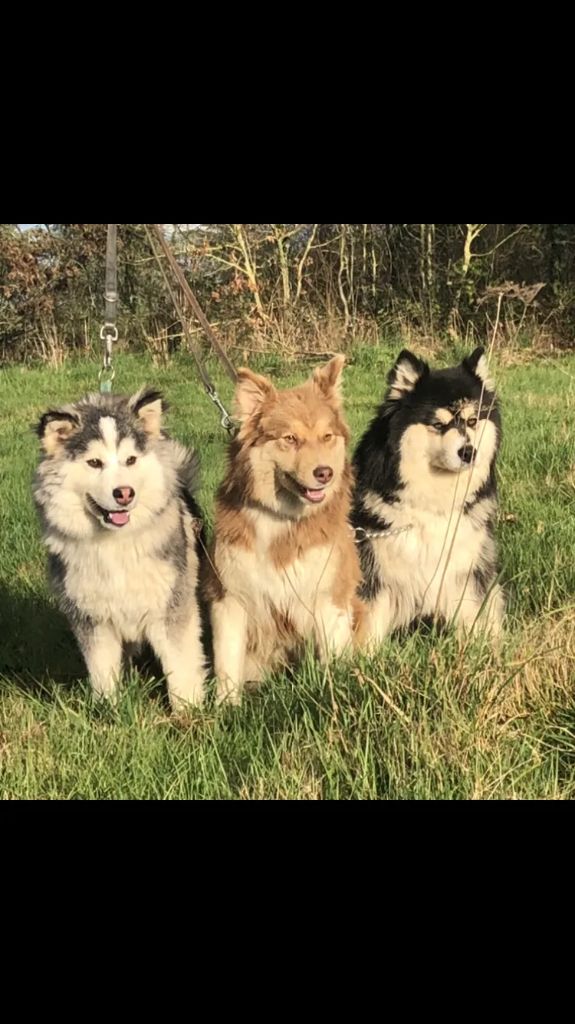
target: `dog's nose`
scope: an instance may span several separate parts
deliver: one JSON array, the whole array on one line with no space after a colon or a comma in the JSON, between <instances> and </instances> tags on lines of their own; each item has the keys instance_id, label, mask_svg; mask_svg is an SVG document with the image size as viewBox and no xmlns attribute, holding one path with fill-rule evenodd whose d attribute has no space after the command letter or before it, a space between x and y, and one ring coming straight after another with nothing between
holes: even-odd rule
<instances>
[{"instance_id":1,"label":"dog's nose","mask_svg":"<svg viewBox=\"0 0 575 1024\"><path fill-rule=\"evenodd\" d=\"M314 469L313 473L316 479L321 483L325 485L330 482L333 476L333 469L328 466L319 466Z\"/></svg>"},{"instance_id":2,"label":"dog's nose","mask_svg":"<svg viewBox=\"0 0 575 1024\"><path fill-rule=\"evenodd\" d=\"M131 502L135 495L135 490L131 487L118 487L113 490L113 497L119 505L127 505Z\"/></svg>"},{"instance_id":3,"label":"dog's nose","mask_svg":"<svg viewBox=\"0 0 575 1024\"><path fill-rule=\"evenodd\" d=\"M470 444L466 444L458 450L458 455L464 463L471 463L473 459L475 454L475 450L474 446Z\"/></svg>"}]
</instances>

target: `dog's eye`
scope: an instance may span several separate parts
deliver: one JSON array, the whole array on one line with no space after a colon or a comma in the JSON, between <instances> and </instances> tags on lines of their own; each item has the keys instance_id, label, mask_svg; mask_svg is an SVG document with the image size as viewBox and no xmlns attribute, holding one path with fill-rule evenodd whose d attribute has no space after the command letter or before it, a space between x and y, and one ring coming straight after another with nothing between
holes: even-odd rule
<instances>
[{"instance_id":1,"label":"dog's eye","mask_svg":"<svg viewBox=\"0 0 575 1024\"><path fill-rule=\"evenodd\" d=\"M323 437L324 442L326 442L330 441L333 437L333 433L328 433Z\"/></svg>"},{"instance_id":2,"label":"dog's eye","mask_svg":"<svg viewBox=\"0 0 575 1024\"><path fill-rule=\"evenodd\" d=\"M283 439L286 442L291 445L296 444L297 442L297 438L293 435L285 435Z\"/></svg>"},{"instance_id":3,"label":"dog's eye","mask_svg":"<svg viewBox=\"0 0 575 1024\"><path fill-rule=\"evenodd\" d=\"M127 458L126 462L126 466L131 466L135 464L137 460L136 456L131 456Z\"/></svg>"},{"instance_id":4,"label":"dog's eye","mask_svg":"<svg viewBox=\"0 0 575 1024\"><path fill-rule=\"evenodd\" d=\"M87 460L87 464L92 468L97 469L101 469L103 466L103 462L99 459L89 459L91 460Z\"/></svg>"},{"instance_id":5,"label":"dog's eye","mask_svg":"<svg viewBox=\"0 0 575 1024\"><path fill-rule=\"evenodd\" d=\"M442 431L444 426L444 425L441 421L436 421L432 423L432 427L436 430L438 431Z\"/></svg>"},{"instance_id":6,"label":"dog's eye","mask_svg":"<svg viewBox=\"0 0 575 1024\"><path fill-rule=\"evenodd\" d=\"M467 426L472 428L476 426L477 422L477 418L473 417L475 418L468 419L467 422Z\"/></svg>"}]
</instances>

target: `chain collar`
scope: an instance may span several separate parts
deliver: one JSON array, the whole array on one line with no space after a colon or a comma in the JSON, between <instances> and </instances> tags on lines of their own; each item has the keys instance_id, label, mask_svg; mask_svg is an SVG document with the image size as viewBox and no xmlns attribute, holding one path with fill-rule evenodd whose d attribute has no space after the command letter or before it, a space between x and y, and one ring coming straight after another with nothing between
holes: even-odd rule
<instances>
[{"instance_id":1,"label":"chain collar","mask_svg":"<svg viewBox=\"0 0 575 1024\"><path fill-rule=\"evenodd\" d=\"M355 527L349 526L354 534L354 542L358 544L362 543L369 539L386 539L403 533L408 531L412 528L413 524L408 525L393 529L388 529L377 531L371 531L361 527Z\"/></svg>"}]
</instances>

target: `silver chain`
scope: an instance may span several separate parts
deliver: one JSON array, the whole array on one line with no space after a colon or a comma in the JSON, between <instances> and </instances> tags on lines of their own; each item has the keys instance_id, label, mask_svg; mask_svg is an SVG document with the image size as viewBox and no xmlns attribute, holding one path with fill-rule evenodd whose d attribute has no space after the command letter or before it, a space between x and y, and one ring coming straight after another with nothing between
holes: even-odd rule
<instances>
[{"instance_id":1,"label":"silver chain","mask_svg":"<svg viewBox=\"0 0 575 1024\"><path fill-rule=\"evenodd\" d=\"M390 529L378 531L369 531L362 527L350 527L355 536L354 541L357 544L363 543L368 539L386 539L403 533L408 531L412 528L413 524L406 525L392 530Z\"/></svg>"}]
</instances>

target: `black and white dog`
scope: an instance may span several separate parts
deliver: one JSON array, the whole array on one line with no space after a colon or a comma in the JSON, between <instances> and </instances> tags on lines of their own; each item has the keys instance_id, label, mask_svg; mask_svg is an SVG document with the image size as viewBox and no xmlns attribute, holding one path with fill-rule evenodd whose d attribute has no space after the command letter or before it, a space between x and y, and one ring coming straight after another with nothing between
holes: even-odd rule
<instances>
[{"instance_id":1,"label":"black and white dog","mask_svg":"<svg viewBox=\"0 0 575 1024\"><path fill-rule=\"evenodd\" d=\"M407 350L402 351L389 375L389 388L380 409L359 444L355 456L356 494L353 516L364 578L360 594L367 606L364 635L368 643L377 642L394 630L424 619L453 624L467 631L473 627L499 631L504 613L503 593L498 583L497 547L494 534L497 507L495 465L501 434L500 415L483 348L478 348L458 366L436 371Z\"/></svg>"}]
</instances>

